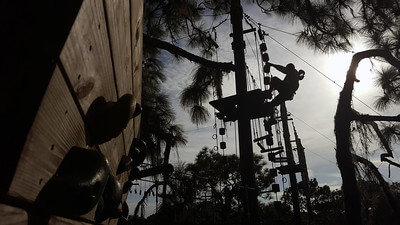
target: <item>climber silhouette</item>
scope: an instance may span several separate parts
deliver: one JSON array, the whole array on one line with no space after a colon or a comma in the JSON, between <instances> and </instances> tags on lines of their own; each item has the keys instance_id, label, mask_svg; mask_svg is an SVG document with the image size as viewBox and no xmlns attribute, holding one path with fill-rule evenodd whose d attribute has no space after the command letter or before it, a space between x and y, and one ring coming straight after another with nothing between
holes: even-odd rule
<instances>
[{"instance_id":1,"label":"climber silhouette","mask_svg":"<svg viewBox=\"0 0 400 225\"><path fill-rule=\"evenodd\" d=\"M290 63L285 66L269 63L268 65L272 66L282 73L287 74L283 80L277 77L272 77L270 85L270 91L276 90L280 93L269 103L273 106L279 105L285 101L292 100L296 92L299 87L299 80L303 80L305 73L303 70L296 70L294 64Z\"/></svg>"}]
</instances>

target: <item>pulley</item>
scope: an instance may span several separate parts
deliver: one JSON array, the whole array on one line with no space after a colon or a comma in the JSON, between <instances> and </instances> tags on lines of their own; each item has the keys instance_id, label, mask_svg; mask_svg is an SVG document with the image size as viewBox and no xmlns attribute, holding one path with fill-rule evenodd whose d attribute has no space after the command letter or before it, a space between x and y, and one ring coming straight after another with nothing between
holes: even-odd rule
<instances>
[{"instance_id":1,"label":"pulley","mask_svg":"<svg viewBox=\"0 0 400 225\"><path fill-rule=\"evenodd\" d=\"M270 73L270 66L271 65L267 64L265 65L264 65L263 69L264 73Z\"/></svg>"},{"instance_id":2,"label":"pulley","mask_svg":"<svg viewBox=\"0 0 400 225\"><path fill-rule=\"evenodd\" d=\"M219 134L221 135L225 135L226 131L226 129L224 128L219 128Z\"/></svg>"},{"instance_id":3,"label":"pulley","mask_svg":"<svg viewBox=\"0 0 400 225\"><path fill-rule=\"evenodd\" d=\"M261 45L260 43L260 48L261 52L263 52L267 51L267 47L266 43L262 43Z\"/></svg>"},{"instance_id":4,"label":"pulley","mask_svg":"<svg viewBox=\"0 0 400 225\"><path fill-rule=\"evenodd\" d=\"M220 141L220 148L222 149L226 149L226 142L222 141L221 143Z\"/></svg>"},{"instance_id":5,"label":"pulley","mask_svg":"<svg viewBox=\"0 0 400 225\"><path fill-rule=\"evenodd\" d=\"M259 29L257 30L260 40L264 40L264 35L261 29Z\"/></svg>"},{"instance_id":6,"label":"pulley","mask_svg":"<svg viewBox=\"0 0 400 225\"><path fill-rule=\"evenodd\" d=\"M262 57L263 62L268 62L270 58L269 57L268 53L264 53L263 52Z\"/></svg>"}]
</instances>

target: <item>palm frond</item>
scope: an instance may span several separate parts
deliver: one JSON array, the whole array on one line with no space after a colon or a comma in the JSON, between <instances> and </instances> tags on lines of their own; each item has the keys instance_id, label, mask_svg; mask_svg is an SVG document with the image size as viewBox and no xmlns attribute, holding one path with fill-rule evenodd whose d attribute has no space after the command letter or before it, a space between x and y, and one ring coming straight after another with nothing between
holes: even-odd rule
<instances>
[{"instance_id":1,"label":"palm frond","mask_svg":"<svg viewBox=\"0 0 400 225\"><path fill-rule=\"evenodd\" d=\"M174 137L173 142L173 146L184 145L186 145L187 141L185 134L184 136L184 131L183 126L179 124L176 124L169 127L170 132L172 133Z\"/></svg>"},{"instance_id":2,"label":"palm frond","mask_svg":"<svg viewBox=\"0 0 400 225\"><path fill-rule=\"evenodd\" d=\"M139 201L134 211L134 216L138 217L139 209L143 215L144 213L144 211L145 207L144 207L149 196L152 191L152 189L157 187L161 183L156 183L152 185L145 191L144 192L142 199Z\"/></svg>"},{"instance_id":3,"label":"palm frond","mask_svg":"<svg viewBox=\"0 0 400 225\"><path fill-rule=\"evenodd\" d=\"M390 124L390 125L383 128L382 131L383 136L384 136L389 144L395 143L399 143L400 141L400 124Z\"/></svg>"},{"instance_id":4,"label":"palm frond","mask_svg":"<svg viewBox=\"0 0 400 225\"><path fill-rule=\"evenodd\" d=\"M376 80L375 81L375 85L382 88L383 92L384 92L383 96L378 97L375 101L375 107L379 110L387 110L390 105L395 104L400 102L400 74L398 69L394 67L385 67L378 71L378 76Z\"/></svg>"},{"instance_id":5,"label":"palm frond","mask_svg":"<svg viewBox=\"0 0 400 225\"><path fill-rule=\"evenodd\" d=\"M192 107L190 113L191 117L191 121L197 125L199 125L205 122L206 122L210 115L210 114L207 109L203 106L199 105L196 105Z\"/></svg>"},{"instance_id":6,"label":"palm frond","mask_svg":"<svg viewBox=\"0 0 400 225\"><path fill-rule=\"evenodd\" d=\"M181 98L180 102L183 108L189 108L199 104L208 100L211 94L209 90L207 88L200 86L196 84L193 84L183 90L180 97Z\"/></svg>"},{"instance_id":7,"label":"palm frond","mask_svg":"<svg viewBox=\"0 0 400 225\"><path fill-rule=\"evenodd\" d=\"M380 111L384 111L389 108L391 101L391 100L388 95L385 95L377 97L374 103L374 107L378 110Z\"/></svg>"}]
</instances>

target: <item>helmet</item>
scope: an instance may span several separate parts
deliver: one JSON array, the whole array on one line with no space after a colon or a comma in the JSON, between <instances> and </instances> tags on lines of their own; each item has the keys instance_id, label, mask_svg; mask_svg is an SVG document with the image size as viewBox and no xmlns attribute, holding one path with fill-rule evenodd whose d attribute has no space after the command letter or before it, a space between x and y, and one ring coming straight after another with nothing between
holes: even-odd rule
<instances>
[{"instance_id":1,"label":"helmet","mask_svg":"<svg viewBox=\"0 0 400 225\"><path fill-rule=\"evenodd\" d=\"M295 68L294 64L290 63L286 65L286 68L289 69L295 69Z\"/></svg>"}]
</instances>

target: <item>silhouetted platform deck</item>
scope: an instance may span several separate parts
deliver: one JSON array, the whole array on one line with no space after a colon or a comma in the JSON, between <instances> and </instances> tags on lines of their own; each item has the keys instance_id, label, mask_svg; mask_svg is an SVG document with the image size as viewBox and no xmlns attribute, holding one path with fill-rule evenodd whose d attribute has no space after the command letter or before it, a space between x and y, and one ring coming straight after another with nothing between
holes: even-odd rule
<instances>
[{"instance_id":1,"label":"silhouetted platform deck","mask_svg":"<svg viewBox=\"0 0 400 225\"><path fill-rule=\"evenodd\" d=\"M295 164L297 165L289 165L277 167L278 171L279 169L280 174L284 175L286 174L297 173L306 171L306 168L303 166L299 164Z\"/></svg>"},{"instance_id":2,"label":"silhouetted platform deck","mask_svg":"<svg viewBox=\"0 0 400 225\"><path fill-rule=\"evenodd\" d=\"M274 109L267 101L267 94L259 89L257 89L248 92L242 95L235 95L212 101L209 103L220 113L216 113L218 118L224 121L234 121L239 119L239 117L249 119L253 119L270 116L274 114Z\"/></svg>"}]
</instances>

